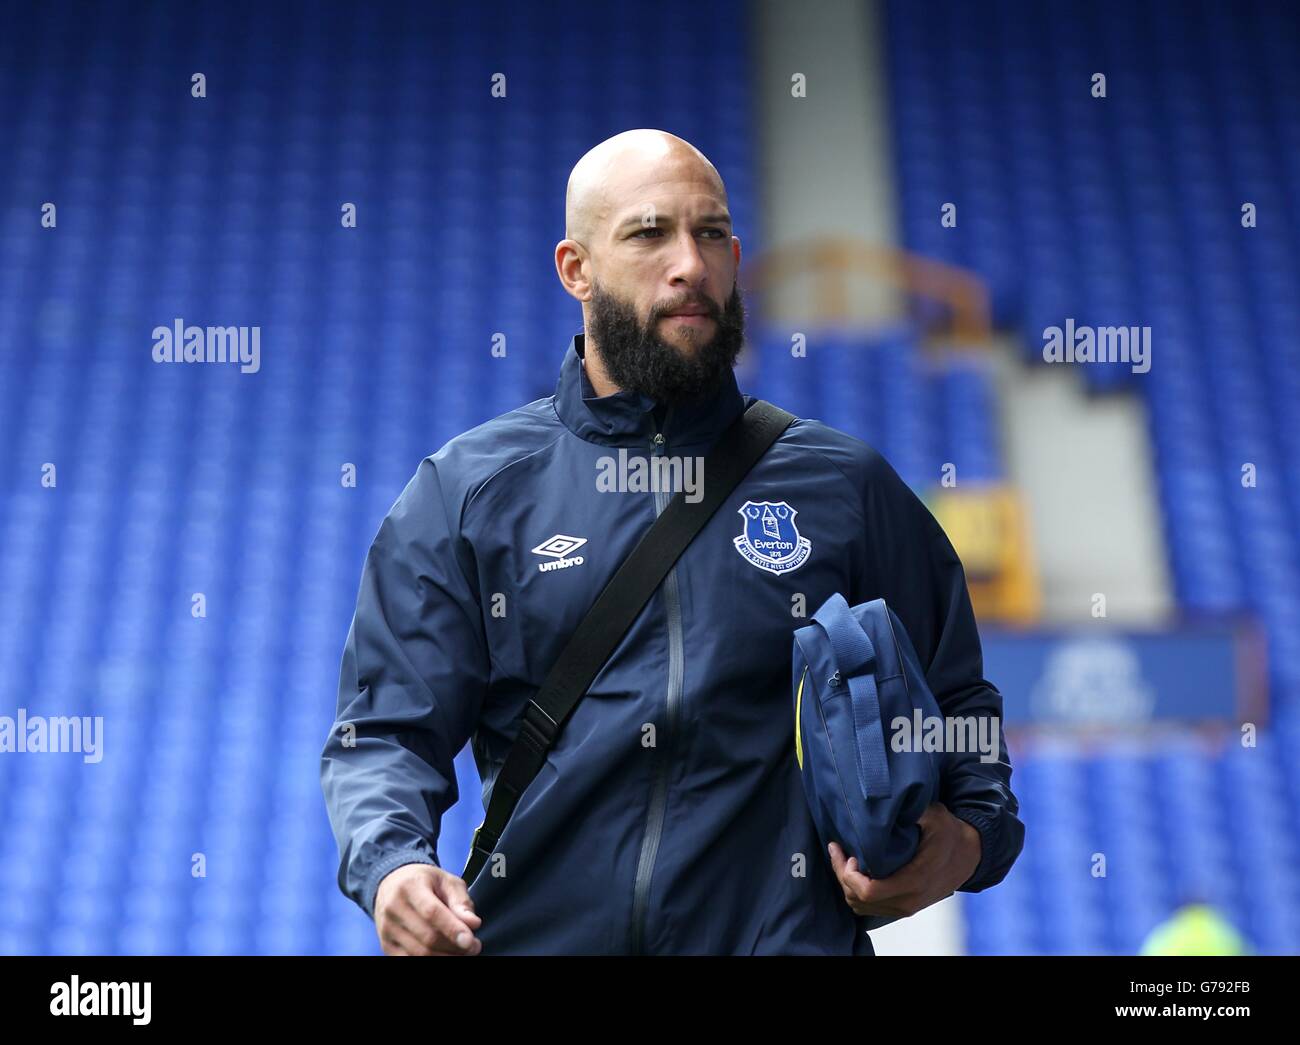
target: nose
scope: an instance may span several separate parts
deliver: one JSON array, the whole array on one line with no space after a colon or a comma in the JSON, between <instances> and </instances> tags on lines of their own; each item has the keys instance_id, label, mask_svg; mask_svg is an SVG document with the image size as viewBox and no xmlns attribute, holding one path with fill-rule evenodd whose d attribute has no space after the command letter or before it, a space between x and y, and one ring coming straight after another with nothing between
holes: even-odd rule
<instances>
[{"instance_id":1,"label":"nose","mask_svg":"<svg viewBox=\"0 0 1300 1045\"><path fill-rule=\"evenodd\" d=\"M694 237L688 229L683 229L674 245L668 277L670 285L680 288L702 289L707 275L707 268Z\"/></svg>"}]
</instances>

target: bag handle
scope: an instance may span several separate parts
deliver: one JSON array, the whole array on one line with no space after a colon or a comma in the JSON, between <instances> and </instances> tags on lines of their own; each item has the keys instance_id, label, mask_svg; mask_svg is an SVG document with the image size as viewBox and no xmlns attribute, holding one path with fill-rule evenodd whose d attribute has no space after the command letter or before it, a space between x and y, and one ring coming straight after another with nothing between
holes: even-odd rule
<instances>
[{"instance_id":1,"label":"bag handle","mask_svg":"<svg viewBox=\"0 0 1300 1045\"><path fill-rule=\"evenodd\" d=\"M703 460L703 498L688 503L683 489L678 491L617 570L569 640L535 697L524 708L517 737L494 783L484 821L476 828L463 878L471 884L493 852L523 792L539 772L562 727L620 641L686 547L767 450L795 419L794 415L762 399L754 401L723 433Z\"/></svg>"},{"instance_id":2,"label":"bag handle","mask_svg":"<svg viewBox=\"0 0 1300 1045\"><path fill-rule=\"evenodd\" d=\"M865 797L885 797L893 794L885 746L878 691L875 679L875 651L871 640L840 593L834 593L813 617L826 632L837 670L826 683L835 687L847 681L854 721L855 748L859 783Z\"/></svg>"}]
</instances>

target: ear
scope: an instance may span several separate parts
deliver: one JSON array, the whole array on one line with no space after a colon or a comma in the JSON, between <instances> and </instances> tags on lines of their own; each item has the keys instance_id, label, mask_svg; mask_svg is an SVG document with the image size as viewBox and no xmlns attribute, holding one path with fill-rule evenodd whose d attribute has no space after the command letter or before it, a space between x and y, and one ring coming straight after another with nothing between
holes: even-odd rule
<instances>
[{"instance_id":1,"label":"ear","mask_svg":"<svg viewBox=\"0 0 1300 1045\"><path fill-rule=\"evenodd\" d=\"M570 239L564 239L557 244L555 251L555 262L557 274L566 292L579 301L585 302L591 299L590 268L586 249L577 241Z\"/></svg>"}]
</instances>

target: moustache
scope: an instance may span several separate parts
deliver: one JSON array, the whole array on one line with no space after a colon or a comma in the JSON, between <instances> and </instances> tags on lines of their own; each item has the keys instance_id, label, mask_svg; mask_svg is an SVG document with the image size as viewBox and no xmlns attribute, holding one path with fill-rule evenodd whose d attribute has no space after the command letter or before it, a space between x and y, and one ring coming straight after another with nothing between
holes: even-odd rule
<instances>
[{"instance_id":1,"label":"moustache","mask_svg":"<svg viewBox=\"0 0 1300 1045\"><path fill-rule=\"evenodd\" d=\"M654 311L652 320L657 320L688 309L699 309L707 317L715 320L719 320L722 310L711 300L703 300L697 299L680 302L667 306L659 306Z\"/></svg>"}]
</instances>

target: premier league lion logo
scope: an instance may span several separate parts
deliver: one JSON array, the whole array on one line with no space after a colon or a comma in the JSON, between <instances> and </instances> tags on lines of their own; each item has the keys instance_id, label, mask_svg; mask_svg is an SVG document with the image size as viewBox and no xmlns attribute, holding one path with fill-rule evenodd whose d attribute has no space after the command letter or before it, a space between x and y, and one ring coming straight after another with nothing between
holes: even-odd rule
<instances>
[{"instance_id":1,"label":"premier league lion logo","mask_svg":"<svg viewBox=\"0 0 1300 1045\"><path fill-rule=\"evenodd\" d=\"M748 501L738 510L744 520L742 533L732 541L738 552L753 565L778 575L796 569L804 563L811 551L811 544L808 538L800 536L793 518L799 513L785 502Z\"/></svg>"}]
</instances>

